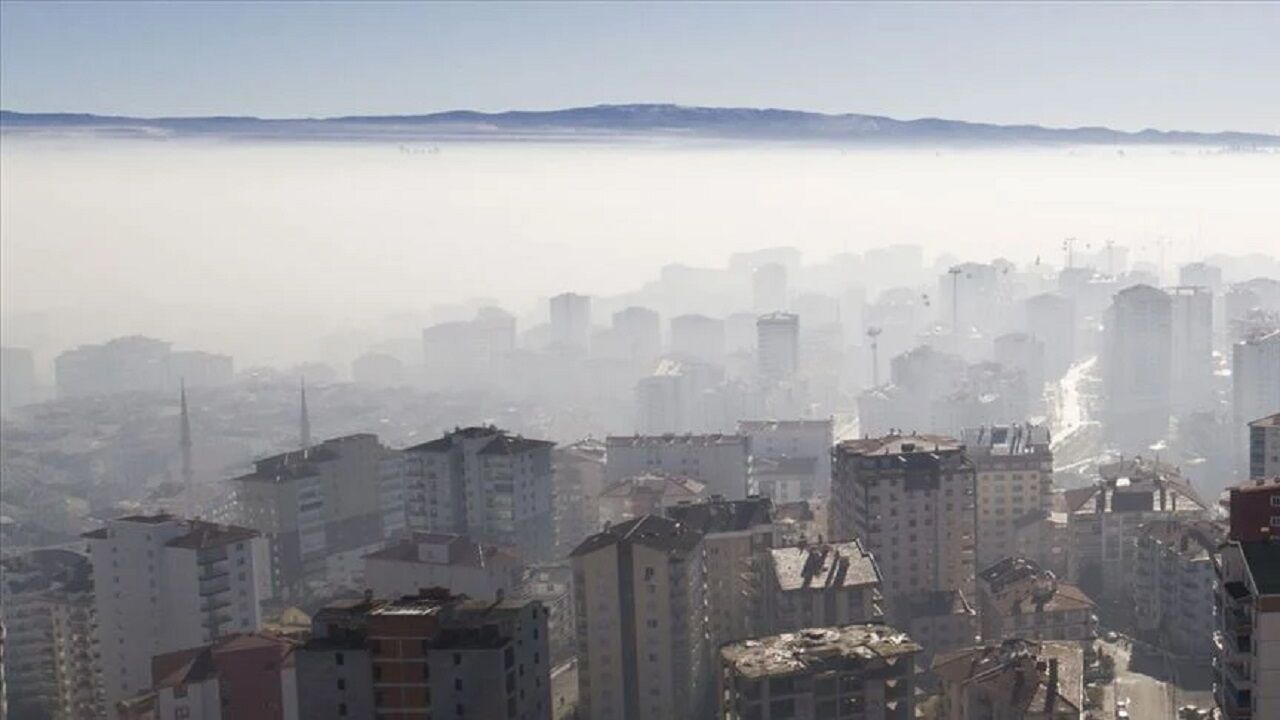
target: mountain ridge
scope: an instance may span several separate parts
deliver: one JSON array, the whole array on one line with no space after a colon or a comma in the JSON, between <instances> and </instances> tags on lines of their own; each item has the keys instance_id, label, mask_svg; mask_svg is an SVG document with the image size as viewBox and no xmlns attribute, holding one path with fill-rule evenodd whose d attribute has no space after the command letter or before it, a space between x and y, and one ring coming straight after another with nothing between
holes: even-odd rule
<instances>
[{"instance_id":1,"label":"mountain ridge","mask_svg":"<svg viewBox=\"0 0 1280 720\"><path fill-rule=\"evenodd\" d=\"M0 131L22 133L77 131L113 137L221 136L265 139L536 140L590 140L657 137L673 138L926 145L931 144L1163 144L1280 147L1280 135L1231 131L1212 133L1147 129L1130 133L1099 126L1059 128L1030 124L1005 125L938 118L897 119L885 116L852 113L834 114L774 108L713 107L666 104L613 104L546 110L513 110L498 112L458 110L419 114L276 118L245 116L141 117L84 113L34 113L0 110Z\"/></svg>"}]
</instances>

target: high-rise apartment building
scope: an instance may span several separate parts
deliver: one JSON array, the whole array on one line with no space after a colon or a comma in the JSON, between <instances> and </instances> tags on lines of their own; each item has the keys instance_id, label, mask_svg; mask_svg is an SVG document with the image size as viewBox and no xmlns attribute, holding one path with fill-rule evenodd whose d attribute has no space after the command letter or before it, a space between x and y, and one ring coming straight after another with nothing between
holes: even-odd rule
<instances>
[{"instance_id":1,"label":"high-rise apartment building","mask_svg":"<svg viewBox=\"0 0 1280 720\"><path fill-rule=\"evenodd\" d=\"M238 522L263 534L269 549L271 591L285 597L301 591L304 581L325 579L338 562L358 564L364 554L378 548L390 534L403 525L403 500L399 475L387 472L391 451L380 443L376 435L364 433L330 439L298 451L279 454L256 461L252 472L234 478Z\"/></svg>"},{"instance_id":2,"label":"high-rise apartment building","mask_svg":"<svg viewBox=\"0 0 1280 720\"><path fill-rule=\"evenodd\" d=\"M909 720L914 718L915 658L921 648L910 637L890 626L879 624L858 624L839 627L813 628L729 644L719 649L719 712L716 717L722 720Z\"/></svg>"},{"instance_id":3,"label":"high-rise apartment building","mask_svg":"<svg viewBox=\"0 0 1280 720\"><path fill-rule=\"evenodd\" d=\"M604 486L605 446L603 442L593 439L585 439L569 445L556 447L552 452L553 474L554 479L555 557L564 558L581 541L600 528L597 498Z\"/></svg>"},{"instance_id":4,"label":"high-rise apartment building","mask_svg":"<svg viewBox=\"0 0 1280 720\"><path fill-rule=\"evenodd\" d=\"M1225 528L1219 522L1201 521L1162 520L1143 525L1136 539L1137 554L1132 587L1133 616L1137 630L1157 644L1183 656L1207 658L1213 654L1214 609L1216 586L1215 562L1218 548L1225 540Z\"/></svg>"},{"instance_id":5,"label":"high-rise apartment building","mask_svg":"<svg viewBox=\"0 0 1280 720\"><path fill-rule=\"evenodd\" d=\"M13 408L35 402L39 399L40 393L36 377L34 355L28 348L0 347L0 414L7 414Z\"/></svg>"},{"instance_id":6,"label":"high-rise apartment building","mask_svg":"<svg viewBox=\"0 0 1280 720\"><path fill-rule=\"evenodd\" d=\"M1214 689L1218 707L1225 717L1235 720L1257 720L1280 717L1280 543L1273 539L1242 541L1231 539L1220 551L1217 599L1218 617L1216 640L1217 657Z\"/></svg>"},{"instance_id":7,"label":"high-rise apartment building","mask_svg":"<svg viewBox=\"0 0 1280 720\"><path fill-rule=\"evenodd\" d=\"M1169 295L1148 285L1136 285L1116 293L1107 312L1101 360L1104 398L1104 430L1107 440L1122 453L1130 455L1150 452L1148 447L1166 438L1172 407L1172 302Z\"/></svg>"},{"instance_id":8,"label":"high-rise apartment building","mask_svg":"<svg viewBox=\"0 0 1280 720\"><path fill-rule=\"evenodd\" d=\"M1214 331L1214 300L1212 292L1204 287L1170 287L1166 291L1171 301L1171 357L1172 409L1179 414L1214 409L1213 349Z\"/></svg>"},{"instance_id":9,"label":"high-rise apartment building","mask_svg":"<svg viewBox=\"0 0 1280 720\"><path fill-rule=\"evenodd\" d=\"M579 715L596 720L657 720L702 717L711 693L707 628L705 549L701 533L672 519L649 515L615 526L585 540L572 554L577 622L579 699Z\"/></svg>"},{"instance_id":10,"label":"high-rise apartment building","mask_svg":"<svg viewBox=\"0 0 1280 720\"><path fill-rule=\"evenodd\" d=\"M553 477L551 458L553 443L511 434L490 425L455 429L437 439L401 450L399 461L409 529L428 532L466 535L481 543L518 547L527 563L548 559L554 546Z\"/></svg>"},{"instance_id":11,"label":"high-rise apartment building","mask_svg":"<svg viewBox=\"0 0 1280 720\"><path fill-rule=\"evenodd\" d=\"M757 312L766 313L785 311L788 307L788 296L787 267L780 263L767 263L756 266L752 272L752 306Z\"/></svg>"},{"instance_id":12,"label":"high-rise apartment building","mask_svg":"<svg viewBox=\"0 0 1280 720\"><path fill-rule=\"evenodd\" d=\"M894 598L939 590L957 590L972 598L975 569L975 466L954 438L932 435L889 435L885 437L843 441L836 445L831 504L829 508L830 537L834 541L858 538L874 556L884 579L884 590L892 608Z\"/></svg>"},{"instance_id":13,"label":"high-rise apartment building","mask_svg":"<svg viewBox=\"0 0 1280 720\"><path fill-rule=\"evenodd\" d=\"M183 519L163 514L129 516L108 522L104 527L85 534L92 566L98 646L107 708L150 688L155 679L150 673L153 656L204 645L231 634L259 631L261 624L258 589L259 559L266 556L259 532L244 528Z\"/></svg>"},{"instance_id":14,"label":"high-rise apartment building","mask_svg":"<svg viewBox=\"0 0 1280 720\"><path fill-rule=\"evenodd\" d=\"M1025 320L1024 331L1041 342L1044 347L1044 368L1046 380L1055 381L1063 376L1075 360L1077 327L1075 306L1071 299L1061 295L1046 293L1028 298L1024 303Z\"/></svg>"},{"instance_id":15,"label":"high-rise apartment building","mask_svg":"<svg viewBox=\"0 0 1280 720\"><path fill-rule=\"evenodd\" d=\"M617 348L623 357L639 363L652 363L662 354L662 337L660 317L656 311L643 307L633 306L614 313L612 317L612 328Z\"/></svg>"},{"instance_id":16,"label":"high-rise apartment building","mask_svg":"<svg viewBox=\"0 0 1280 720\"><path fill-rule=\"evenodd\" d=\"M955 439L934 435L892 435L842 442L836 445L831 501L827 512L831 540L859 539L880 568L890 621L906 628L930 653L970 641L977 633L977 618L971 606L975 588L975 467Z\"/></svg>"},{"instance_id":17,"label":"high-rise apartment building","mask_svg":"<svg viewBox=\"0 0 1280 720\"><path fill-rule=\"evenodd\" d=\"M706 557L706 591L708 631L712 647L768 632L766 607L767 603L761 581L768 572L767 563L768 554L776 542L771 503L767 498L752 498L733 501L715 498L701 502L680 504L666 509L667 516L703 535Z\"/></svg>"},{"instance_id":18,"label":"high-rise apartment building","mask_svg":"<svg viewBox=\"0 0 1280 720\"><path fill-rule=\"evenodd\" d=\"M61 720L94 720L104 713L100 672L95 657L98 653L95 621L91 563L85 555L69 550L49 548L3 558L0 585L0 620L6 630L4 668L9 707L14 717L46 717Z\"/></svg>"},{"instance_id":19,"label":"high-rise apartment building","mask_svg":"<svg viewBox=\"0 0 1280 720\"><path fill-rule=\"evenodd\" d=\"M747 496L750 477L750 443L746 436L737 434L677 435L655 435L611 436L606 439L606 459L605 482L613 483L632 476L655 471L690 477L706 485L708 494L718 495L731 500L743 499Z\"/></svg>"},{"instance_id":20,"label":"high-rise apartment building","mask_svg":"<svg viewBox=\"0 0 1280 720\"><path fill-rule=\"evenodd\" d=\"M1249 422L1249 479L1262 479L1280 476L1280 412L1272 415Z\"/></svg>"},{"instance_id":21,"label":"high-rise apartment building","mask_svg":"<svg viewBox=\"0 0 1280 720\"><path fill-rule=\"evenodd\" d=\"M833 424L831 418L816 420L739 420L737 428L739 434L747 436L754 464L763 459L779 461L812 460L812 469L805 487L801 494L804 498L829 495L831 476L831 451L833 444Z\"/></svg>"},{"instance_id":22,"label":"high-rise apartment building","mask_svg":"<svg viewBox=\"0 0 1280 720\"><path fill-rule=\"evenodd\" d=\"M672 318L670 322L670 353L676 356L714 364L723 364L725 353L725 324L723 320L695 314L688 314Z\"/></svg>"},{"instance_id":23,"label":"high-rise apartment building","mask_svg":"<svg viewBox=\"0 0 1280 720\"><path fill-rule=\"evenodd\" d=\"M1259 418L1268 417L1280 411L1280 329L1250 335L1232 347L1232 386L1233 426L1238 434L1235 444L1240 454L1240 472L1251 472L1249 451L1251 438L1248 433L1247 424Z\"/></svg>"},{"instance_id":24,"label":"high-rise apartment building","mask_svg":"<svg viewBox=\"0 0 1280 720\"><path fill-rule=\"evenodd\" d=\"M1017 538L1018 530L1030 517L1040 517L1051 509L1052 494L1053 460L1048 429L1044 426L1020 425L968 428L961 432L960 440L976 472L977 521L976 568L983 569L1010 555Z\"/></svg>"},{"instance_id":25,"label":"high-rise apartment building","mask_svg":"<svg viewBox=\"0 0 1280 720\"><path fill-rule=\"evenodd\" d=\"M583 352L588 351L591 328L591 297L571 293L564 293L551 298L549 302L550 311L551 341L553 345L569 351Z\"/></svg>"},{"instance_id":26,"label":"high-rise apartment building","mask_svg":"<svg viewBox=\"0 0 1280 720\"><path fill-rule=\"evenodd\" d=\"M757 357L761 376L770 379L779 380L791 378L796 373L799 363L799 315L776 312L759 317L757 321Z\"/></svg>"}]
</instances>

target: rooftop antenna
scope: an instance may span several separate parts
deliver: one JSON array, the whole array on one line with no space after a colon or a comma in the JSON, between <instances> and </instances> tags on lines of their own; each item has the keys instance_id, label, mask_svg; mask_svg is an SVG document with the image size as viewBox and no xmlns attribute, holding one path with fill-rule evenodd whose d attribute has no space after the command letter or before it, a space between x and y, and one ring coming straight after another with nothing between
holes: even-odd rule
<instances>
[{"instance_id":1,"label":"rooftop antenna","mask_svg":"<svg viewBox=\"0 0 1280 720\"><path fill-rule=\"evenodd\" d=\"M300 385L300 438L302 449L305 450L311 446L311 431L307 404L306 393L305 376L303 376Z\"/></svg>"},{"instance_id":2,"label":"rooftop antenna","mask_svg":"<svg viewBox=\"0 0 1280 720\"><path fill-rule=\"evenodd\" d=\"M880 384L879 380L878 361L878 337L882 332L882 328L873 325L866 330L866 334L870 338L873 364L873 387L878 387Z\"/></svg>"},{"instance_id":3,"label":"rooftop antenna","mask_svg":"<svg viewBox=\"0 0 1280 720\"><path fill-rule=\"evenodd\" d=\"M184 485L189 488L192 484L193 477L192 458L192 444L190 423L187 399L185 391L185 379L180 379L180 445L182 466L181 471Z\"/></svg>"}]
</instances>

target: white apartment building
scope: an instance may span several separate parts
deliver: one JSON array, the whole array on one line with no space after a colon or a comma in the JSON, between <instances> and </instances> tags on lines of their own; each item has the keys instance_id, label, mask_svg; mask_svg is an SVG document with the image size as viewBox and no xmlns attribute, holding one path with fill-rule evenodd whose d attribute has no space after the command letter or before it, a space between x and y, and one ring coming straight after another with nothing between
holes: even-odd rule
<instances>
[{"instance_id":1,"label":"white apartment building","mask_svg":"<svg viewBox=\"0 0 1280 720\"><path fill-rule=\"evenodd\" d=\"M1248 424L1249 430L1249 478L1254 479L1264 479L1280 477L1280 412L1269 416L1252 421Z\"/></svg>"},{"instance_id":2,"label":"white apartment building","mask_svg":"<svg viewBox=\"0 0 1280 720\"><path fill-rule=\"evenodd\" d=\"M395 598L407 595L416 595L420 590L439 587L476 600L497 600L510 595L521 580L523 566L518 557L500 547L479 544L462 535L426 533L414 533L408 537L364 557L364 585L379 598Z\"/></svg>"},{"instance_id":3,"label":"white apartment building","mask_svg":"<svg viewBox=\"0 0 1280 720\"><path fill-rule=\"evenodd\" d=\"M553 474L551 459L552 443L511 434L490 425L455 429L438 439L407 448L400 453L408 526L410 530L434 533L467 535L477 542L518 547L526 563L550 559L554 545Z\"/></svg>"},{"instance_id":4,"label":"white apartment building","mask_svg":"<svg viewBox=\"0 0 1280 720\"><path fill-rule=\"evenodd\" d=\"M738 422L738 433L749 439L753 462L758 462L762 459L771 459L779 462L809 459L813 460L807 488L802 488L803 497L827 496L830 490L831 474L831 452L833 444L833 424L831 418L817 420L743 420Z\"/></svg>"},{"instance_id":5,"label":"white apartment building","mask_svg":"<svg viewBox=\"0 0 1280 720\"><path fill-rule=\"evenodd\" d=\"M1220 711L1230 720L1261 720L1280 717L1280 543L1273 540L1231 542L1221 549L1219 567L1218 604L1219 612L1215 643L1217 651L1215 694Z\"/></svg>"},{"instance_id":6,"label":"white apartment building","mask_svg":"<svg viewBox=\"0 0 1280 720\"><path fill-rule=\"evenodd\" d=\"M260 534L247 528L206 523L163 514L130 516L110 521L102 528L85 534L93 570L98 645L107 707L152 687L151 660L156 655L203 645L230 634L258 631L261 625L257 576L265 550Z\"/></svg>"},{"instance_id":7,"label":"white apartment building","mask_svg":"<svg viewBox=\"0 0 1280 720\"><path fill-rule=\"evenodd\" d=\"M303 582L328 580L333 558L346 553L353 559L381 545L389 534L404 528L401 477L388 471L384 464L391 453L374 434L362 433L330 439L304 449L256 460L253 471L234 478L237 522L263 534L269 550L270 593L286 596L302 591Z\"/></svg>"},{"instance_id":8,"label":"white apartment building","mask_svg":"<svg viewBox=\"0 0 1280 720\"><path fill-rule=\"evenodd\" d=\"M701 533L674 520L649 515L618 525L585 540L572 554L577 621L579 716L596 720L661 720L703 717L710 694L709 650L707 640L705 550Z\"/></svg>"},{"instance_id":9,"label":"white apartment building","mask_svg":"<svg viewBox=\"0 0 1280 720\"><path fill-rule=\"evenodd\" d=\"M1242 456L1241 471L1252 471L1247 453L1250 448L1250 439L1245 426L1252 421L1275 414L1280 408L1280 330L1253 333L1232 347L1232 385L1233 425L1240 434L1235 444Z\"/></svg>"},{"instance_id":10,"label":"white apartment building","mask_svg":"<svg viewBox=\"0 0 1280 720\"><path fill-rule=\"evenodd\" d=\"M614 483L630 476L656 471L691 477L707 486L707 493L733 500L743 499L747 496L750 477L750 444L747 436L734 434L681 435L668 434L652 436L609 436L606 441L606 483Z\"/></svg>"},{"instance_id":11,"label":"white apartment building","mask_svg":"<svg viewBox=\"0 0 1280 720\"><path fill-rule=\"evenodd\" d=\"M730 644L718 650L719 720L828 720L851 718L870 720L913 720L914 712L915 658L921 648L908 635L883 624L860 624L826 628L811 628Z\"/></svg>"},{"instance_id":12,"label":"white apartment building","mask_svg":"<svg viewBox=\"0 0 1280 720\"><path fill-rule=\"evenodd\" d=\"M551 298L549 302L552 344L563 349L584 352L588 349L591 329L591 297L571 293L564 293Z\"/></svg>"},{"instance_id":13,"label":"white apartment building","mask_svg":"<svg viewBox=\"0 0 1280 720\"><path fill-rule=\"evenodd\" d=\"M1108 440L1126 454L1144 452L1151 445L1166 437L1172 408L1172 303L1168 294L1147 285L1135 285L1116 293L1106 315L1103 349L1100 357L1103 380L1105 406L1104 428Z\"/></svg>"},{"instance_id":14,"label":"white apartment building","mask_svg":"<svg viewBox=\"0 0 1280 720\"><path fill-rule=\"evenodd\" d=\"M786 379L795 375L799 364L799 315L776 312L759 317L757 321L757 355L761 377L776 380Z\"/></svg>"},{"instance_id":15,"label":"white apartment building","mask_svg":"<svg viewBox=\"0 0 1280 720\"><path fill-rule=\"evenodd\" d=\"M880 622L884 615L880 589L881 577L874 558L855 540L841 543L772 548L769 552L768 574L764 581L766 589L766 608L771 632L779 633L800 630L804 628L845 625L857 623Z\"/></svg>"},{"instance_id":16,"label":"white apartment building","mask_svg":"<svg viewBox=\"0 0 1280 720\"><path fill-rule=\"evenodd\" d=\"M667 516L702 534L706 553L707 610L711 647L718 647L724 643L756 636L768 631L766 603L761 581L768 572L767 555L778 539L772 515L772 503L765 497L734 501L719 499L682 504L667 508Z\"/></svg>"},{"instance_id":17,"label":"white apartment building","mask_svg":"<svg viewBox=\"0 0 1280 720\"><path fill-rule=\"evenodd\" d=\"M1026 425L970 428L962 431L960 440L976 471L977 522L976 567L985 568L1012 554L1012 549L1017 543L1018 529L1033 517L1041 517L1051 509L1053 482L1053 460L1048 429L1042 426Z\"/></svg>"},{"instance_id":18,"label":"white apartment building","mask_svg":"<svg viewBox=\"0 0 1280 720\"><path fill-rule=\"evenodd\" d=\"M4 558L0 592L0 619L7 634L3 671L10 710L17 717L35 716L71 720L97 719L103 713L101 679L94 657L97 651L90 562L86 556L70 550L47 548Z\"/></svg>"},{"instance_id":19,"label":"white apartment building","mask_svg":"<svg viewBox=\"0 0 1280 720\"><path fill-rule=\"evenodd\" d=\"M1225 541L1225 528L1218 522L1204 521L1160 520L1143 525L1136 539L1137 555L1132 580L1132 597L1135 623L1140 634L1157 645L1184 656L1209 656L1213 651L1214 607L1217 577L1215 565L1218 547Z\"/></svg>"}]
</instances>

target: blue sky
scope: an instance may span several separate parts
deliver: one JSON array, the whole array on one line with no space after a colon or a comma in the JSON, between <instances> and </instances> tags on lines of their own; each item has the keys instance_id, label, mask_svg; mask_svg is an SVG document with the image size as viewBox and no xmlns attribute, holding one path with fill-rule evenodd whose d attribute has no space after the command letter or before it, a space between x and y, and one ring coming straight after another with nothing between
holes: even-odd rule
<instances>
[{"instance_id":1,"label":"blue sky","mask_svg":"<svg viewBox=\"0 0 1280 720\"><path fill-rule=\"evenodd\" d=\"M429 112L448 109L538 109L602 103L646 102L769 107L1050 125L1280 132L1280 3L1258 4L842 4L492 3L52 3L4 2L0 7L0 106L10 110L95 112L112 114L308 116Z\"/></svg>"}]
</instances>

